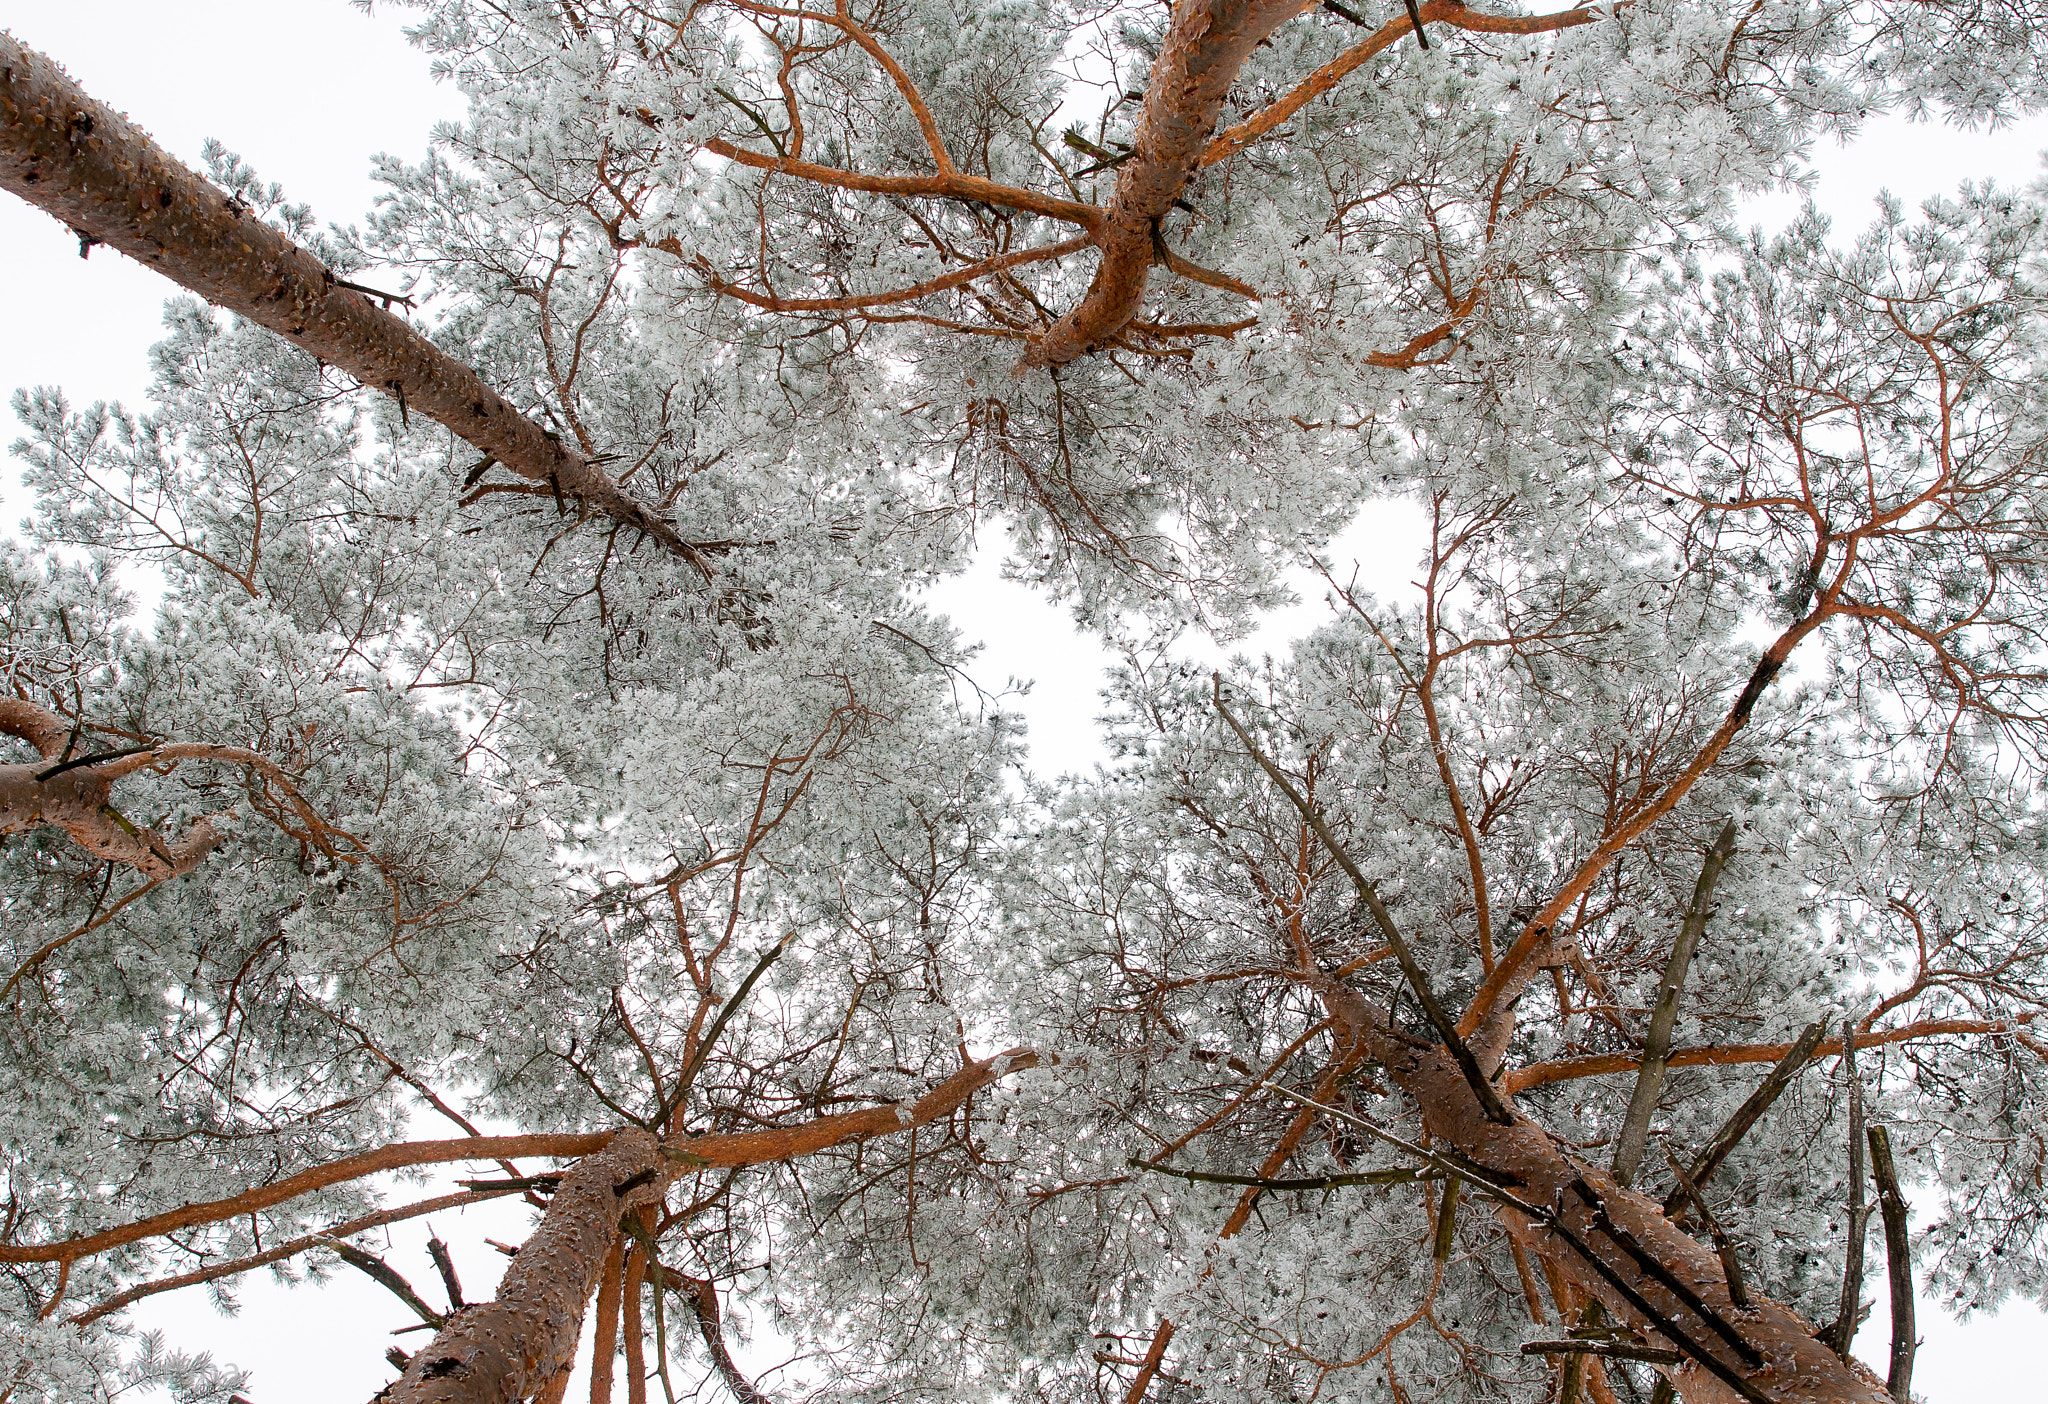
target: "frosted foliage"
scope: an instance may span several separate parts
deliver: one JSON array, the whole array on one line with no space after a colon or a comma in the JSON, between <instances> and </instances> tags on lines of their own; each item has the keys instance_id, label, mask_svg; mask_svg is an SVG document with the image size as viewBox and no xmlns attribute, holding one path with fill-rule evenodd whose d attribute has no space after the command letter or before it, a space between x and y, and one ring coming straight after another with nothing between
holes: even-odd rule
<instances>
[{"instance_id":1,"label":"frosted foliage","mask_svg":"<svg viewBox=\"0 0 2048 1404\"><path fill-rule=\"evenodd\" d=\"M272 1271L309 1294L348 1261L325 1231L425 1197L418 1187L356 1174L271 1203L261 1186L385 1146L446 1136L648 1129L752 1147L737 1165L666 1161L664 1383L780 1400L1547 1401L1562 1385L1552 1341L1605 1289L1568 1247L1475 1189L1484 1091L1416 1072L1441 1038L1385 932L1390 925L1544 1154L1609 1184L1665 970L1723 823L1733 835L1675 1011L1635 1188L1657 1201L1809 1025L1854 1026L1861 1114L1888 1127L1915 1221L1915 1273L1960 1312L2048 1294L2048 857L2044 857L2043 192L1974 187L1847 232L1809 212L1776 238L1732 227L1736 198L1795 178L1803 152L1884 110L1993 122L2048 100L2048 12L2031 5L1641 3L1531 19L1431 2L1427 51L1398 12L1328 6L1285 17L1249 54L1148 239L1136 300L1065 361L1043 353L1110 259L1107 210L1164 139L1144 96L1193 8L910 0L884 5L417 3L415 36L471 99L421 164L380 159L387 194L359 226L327 228L217 144L209 177L345 278L392 291L439 345L675 527L677 547L611 522L262 330L181 296L169 304L146 409L16 394L32 517L0 556L0 1268L0 1401L228 1400L237 1372L131 1326L125 1307L176 1274L230 1304L240 1271ZM1797 1313L1802 1340L1838 1314L1848 1233L1851 1081L1837 1042L1799 1072L1702 1190L1758 1296ZM1112 765L1054 785L1033 774L1017 716L967 678L974 642L918 601L980 546L1121 654L1104 706ZM1397 500L1426 524L1412 591L1375 599L1328 558L1337 531ZM1322 572L1329 612L1283 654L1205 670L1186 659L1281 602L1290 568ZM971 1098L913 1126L917 1099L1008 1048ZM790 1150L818 1118L893 1107L892 1125ZM234 1208L129 1240L114 1230L203 1200ZM1650 1364L1607 1360L1598 1387L1648 1398ZM1869 1216L1867 1297L1884 1289L1885 1238ZM1662 1339L1622 1312L1625 1347Z\"/></svg>"}]
</instances>

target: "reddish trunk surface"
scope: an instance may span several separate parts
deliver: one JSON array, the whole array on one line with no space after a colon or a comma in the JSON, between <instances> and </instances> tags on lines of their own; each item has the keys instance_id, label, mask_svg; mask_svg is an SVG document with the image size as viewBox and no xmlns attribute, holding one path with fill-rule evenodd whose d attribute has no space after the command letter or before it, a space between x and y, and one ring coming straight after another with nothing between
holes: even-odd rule
<instances>
[{"instance_id":1,"label":"reddish trunk surface","mask_svg":"<svg viewBox=\"0 0 2048 1404\"><path fill-rule=\"evenodd\" d=\"M417 1353L388 1395L389 1404L514 1404L549 1386L573 1358L584 1308L618 1236L620 1216L659 1201L665 1165L655 1136L635 1128L618 1132L601 1152L585 1157L560 1184L538 1230L519 1250L507 1270L496 1300L459 1311L429 1346Z\"/></svg>"},{"instance_id":2,"label":"reddish trunk surface","mask_svg":"<svg viewBox=\"0 0 2048 1404\"><path fill-rule=\"evenodd\" d=\"M523 478L549 485L686 555L694 555L667 523L627 496L609 477L550 436L489 387L465 364L447 355L407 323L340 283L319 259L274 230L236 200L171 157L124 117L88 96L53 61L0 32L0 185L91 239L117 249L210 301L277 332L316 357L435 420Z\"/></svg>"},{"instance_id":3,"label":"reddish trunk surface","mask_svg":"<svg viewBox=\"0 0 2048 1404\"><path fill-rule=\"evenodd\" d=\"M1255 46L1282 23L1312 6L1314 0L1183 0L1175 8L1166 38L1151 74L1131 156L1120 166L1114 200L1096 236L1102 259L1085 297L1030 348L1022 366L1059 366L1090 352L1127 326L1137 313L1158 248L1158 224L1179 199L1198 167L1238 71Z\"/></svg>"},{"instance_id":4,"label":"reddish trunk surface","mask_svg":"<svg viewBox=\"0 0 2048 1404\"><path fill-rule=\"evenodd\" d=\"M1389 1075L1418 1102L1431 1137L1508 1180L1518 1198L1542 1209L1562 1207L1563 1220L1618 1277L1772 1400L1885 1404L1889 1397L1882 1382L1858 1363L1845 1364L1813 1336L1814 1326L1781 1304L1752 1295L1752 1309L1741 1312L1730 1301L1717 1255L1666 1220L1658 1202L1622 1186L1603 1170L1577 1160L1537 1124L1518 1113L1512 1126L1488 1121L1454 1062L1442 1048L1418 1048L1381 1038ZM1654 1344L1675 1346L1556 1232L1502 1205L1495 1210L1503 1225L1580 1292L1600 1299L1611 1319L1633 1326ZM1596 1227L1593 1213L1571 1189L1580 1177L1596 1192L1614 1222L1725 1320L1764 1358L1762 1366L1747 1366L1704 1320ZM1689 1363L1670 1372L1686 1404L1735 1404L1742 1396L1697 1364Z\"/></svg>"}]
</instances>

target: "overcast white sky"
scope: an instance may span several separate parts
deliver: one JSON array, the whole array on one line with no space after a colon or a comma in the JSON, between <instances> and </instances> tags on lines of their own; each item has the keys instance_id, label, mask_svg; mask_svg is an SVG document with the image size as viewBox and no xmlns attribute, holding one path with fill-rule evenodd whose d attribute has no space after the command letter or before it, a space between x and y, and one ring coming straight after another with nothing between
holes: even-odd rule
<instances>
[{"instance_id":1,"label":"overcast white sky","mask_svg":"<svg viewBox=\"0 0 2048 1404\"><path fill-rule=\"evenodd\" d=\"M377 194L367 174L374 153L422 156L432 123L461 115L461 100L402 39L402 14L387 7L368 17L344 0L0 0L0 26L61 61L91 94L125 111L175 154L196 166L202 140L215 136L327 221L357 221ZM0 194L0 401L25 385L61 385L76 403L115 398L140 406L168 283L104 248L81 261L74 235L41 213ZM382 1289L345 1268L322 1290L282 1291L260 1272L241 1283L242 1316L225 1320L198 1293L157 1299L137 1319L168 1330L175 1343L251 1367L254 1404L360 1404L391 1377L382 1353L406 1315ZM1042 771L1085 770L1104 756L1091 726L1105 653L1073 630L1063 612L999 578L995 550L936 602L988 645L976 673L992 691L1009 675L1037 682L1022 708L1031 723L1035 765ZM2048 145L2048 120L1989 134L1878 121L1851 150L1817 150L1817 200L1845 233L1865 224L1881 187L1914 203L1968 178L2031 182ZM2037 1357L2048 1317L2024 1303L1961 1327L1924 1302L1917 1390L1934 1404L2044 1398ZM1342 572L1357 560L1362 584L1385 596L1401 591L1415 555L1420 515L1398 506L1371 514L1333 552ZM503 1262L481 1239L516 1242L526 1234L525 1213L507 1201L434 1221L453 1249L471 1299L488 1298ZM1276 650L1322 617L1319 588L1303 580L1304 605L1271 618L1245 650ZM392 1258L434 1300L423 1224L394 1230ZM1881 1281L1873 1282L1878 1307L1858 1338L1859 1354L1882 1370L1890 1325ZM0 536L23 511L13 464L0 469ZM1797 208L1789 197L1758 204L1755 218L1772 226ZM423 1119L419 1135L443 1134Z\"/></svg>"}]
</instances>

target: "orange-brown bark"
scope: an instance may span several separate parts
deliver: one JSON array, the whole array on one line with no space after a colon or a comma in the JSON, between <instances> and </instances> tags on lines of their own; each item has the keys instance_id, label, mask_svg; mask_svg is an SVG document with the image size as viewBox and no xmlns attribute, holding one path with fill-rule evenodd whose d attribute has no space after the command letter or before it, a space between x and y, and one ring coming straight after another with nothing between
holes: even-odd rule
<instances>
[{"instance_id":1,"label":"orange-brown bark","mask_svg":"<svg viewBox=\"0 0 2048 1404\"><path fill-rule=\"evenodd\" d=\"M705 150L751 168L788 175L830 187L882 194L948 198L1016 209L1092 229L1102 220L1103 211L1095 206L1055 197L956 172L928 176L878 175L850 171L792 157L770 156L715 138L704 143Z\"/></svg>"},{"instance_id":2,"label":"orange-brown bark","mask_svg":"<svg viewBox=\"0 0 2048 1404\"><path fill-rule=\"evenodd\" d=\"M1716 1254L1671 1224L1656 1201L1625 1188L1596 1166L1576 1161L1535 1123L1519 1115L1509 1127L1488 1121L1452 1060L1441 1049L1410 1047L1388 1041L1388 1074L1415 1098L1433 1137L1511 1182L1518 1198L1540 1208L1557 1207L1565 1224L1600 1256L1606 1267L1756 1389L1775 1401L1843 1401L1847 1404L1880 1404L1888 1397L1881 1382L1858 1364L1846 1364L1813 1336L1814 1326L1775 1301L1752 1295L1750 1310L1739 1310L1730 1298ZM1655 1343L1670 1339L1559 1234L1503 1206L1496 1214L1547 1259L1574 1288L1601 1301L1612 1319L1625 1322ZM1711 1327L1597 1227L1593 1210L1574 1193L1574 1182L1582 1179L1594 1189L1612 1220L1733 1327L1763 1363L1746 1363ZM1691 1361L1671 1372L1687 1404L1731 1404L1743 1396Z\"/></svg>"},{"instance_id":3,"label":"orange-brown bark","mask_svg":"<svg viewBox=\"0 0 2048 1404\"><path fill-rule=\"evenodd\" d=\"M66 1318L74 1326L90 1324L149 1296L221 1279L285 1260L321 1246L328 1240L343 1239L380 1227L448 1209L482 1202L518 1191L505 1189L462 1191L368 1214L336 1224L321 1232L300 1236L254 1254L140 1284L99 1300L88 1309Z\"/></svg>"},{"instance_id":4,"label":"orange-brown bark","mask_svg":"<svg viewBox=\"0 0 2048 1404\"><path fill-rule=\"evenodd\" d=\"M133 867L154 884L191 873L222 839L208 816L198 819L175 842L135 825L111 805L113 782L143 769L168 770L187 760L204 760L254 770L284 798L313 842L332 851L328 840L347 837L326 825L299 793L295 783L275 762L255 751L207 743L173 742L96 757L77 745L80 739L56 713L20 699L0 700L0 731L33 744L45 759L36 765L0 765L0 832L25 832L46 824L62 828L78 845L97 857Z\"/></svg>"},{"instance_id":5,"label":"orange-brown bark","mask_svg":"<svg viewBox=\"0 0 2048 1404\"><path fill-rule=\"evenodd\" d=\"M590 1404L609 1404L612 1398L619 1329L623 1274L623 1238L615 1237L602 1270L597 1300L597 1316L593 1335L589 1392Z\"/></svg>"},{"instance_id":6,"label":"orange-brown bark","mask_svg":"<svg viewBox=\"0 0 2048 1404\"><path fill-rule=\"evenodd\" d=\"M1019 369L1060 366L1112 343L1136 318L1153 264L1159 260L1158 224L1182 197L1195 174L1260 140L1306 104L1412 31L1407 17L1393 20L1300 83L1278 102L1222 133L1213 134L1230 87L1254 48L1289 18L1314 7L1314 0L1184 0L1176 5L1164 45L1151 73L1130 156L1119 165L1115 195L1092 232L1102 258L1084 299L1031 344ZM1470 31L1521 34L1549 32L1588 23L1598 16L1588 7L1546 16L1494 16L1470 10L1458 0L1430 0L1419 8L1422 21ZM1450 337L1452 325L1424 334L1400 352L1372 357L1373 363L1400 370L1413 367L1424 350Z\"/></svg>"},{"instance_id":7,"label":"orange-brown bark","mask_svg":"<svg viewBox=\"0 0 2048 1404\"><path fill-rule=\"evenodd\" d=\"M1152 70L1130 157L1119 167L1115 195L1094 235L1102 257L1084 299L1030 346L1021 367L1063 365L1107 343L1135 318L1156 253L1158 223L1181 197L1196 169L1238 71L1257 44L1285 21L1310 7L1312 0L1182 0L1175 8L1163 46Z\"/></svg>"},{"instance_id":8,"label":"orange-brown bark","mask_svg":"<svg viewBox=\"0 0 2048 1404\"><path fill-rule=\"evenodd\" d=\"M520 413L465 364L449 356L401 319L345 286L319 259L274 230L236 200L178 162L123 116L87 95L52 60L0 32L0 185L99 243L117 249L201 296L284 336L305 351L438 422L524 479L544 483L689 557L695 555L667 522L625 494L607 475Z\"/></svg>"},{"instance_id":9,"label":"orange-brown bark","mask_svg":"<svg viewBox=\"0 0 2048 1404\"><path fill-rule=\"evenodd\" d=\"M1549 1211L1602 1264L1598 1268L1555 1225L1496 1202L1495 1216L1576 1295L1598 1299L1612 1319L1629 1325L1653 1342L1687 1350L1613 1283L1619 1280L1753 1391L1782 1404L1798 1401L1882 1404L1888 1397L1881 1382L1858 1364L1846 1364L1813 1336L1813 1326L1780 1304L1752 1295L1747 1311L1734 1306L1716 1255L1672 1224L1657 1201L1628 1189L1596 1165L1578 1161L1534 1121L1517 1112L1506 1125L1490 1120L1456 1062L1446 1049L1389 1035L1360 996L1332 982L1322 990L1325 1007L1347 1029L1373 1047L1391 1079L1414 1099L1434 1144L1455 1149L1537 1212ZM1590 1187L1614 1230L1629 1236L1738 1335L1740 1350L1626 1250L1577 1190ZM1691 1359L1669 1372L1687 1404L1731 1404L1745 1396Z\"/></svg>"},{"instance_id":10,"label":"orange-brown bark","mask_svg":"<svg viewBox=\"0 0 2048 1404\"><path fill-rule=\"evenodd\" d=\"M2042 1016L2037 1010L1998 1020L1945 1019L1916 1021L1893 1029L1857 1033L1856 1044L1859 1048L1908 1042L1939 1037L2007 1033L2024 1027ZM1536 1064L1510 1071L1504 1078L1509 1092L1580 1078L1637 1071L1642 1058L1632 1053L1594 1054ZM1788 1044L1708 1045L1672 1051L1666 1061L1670 1067L1725 1066L1776 1062L1793 1047ZM1813 1057L1839 1056L1843 1048L1840 1037L1818 1043Z\"/></svg>"},{"instance_id":11,"label":"orange-brown bark","mask_svg":"<svg viewBox=\"0 0 2048 1404\"><path fill-rule=\"evenodd\" d=\"M626 1368L627 1404L646 1404L646 1371L642 1295L647 1275L647 1258L644 1248L636 1243L629 1249L622 1279L622 1296L621 1337Z\"/></svg>"},{"instance_id":12,"label":"orange-brown bark","mask_svg":"<svg viewBox=\"0 0 2048 1404\"><path fill-rule=\"evenodd\" d=\"M530 1156L581 1156L602 1149L616 1133L608 1132L484 1137L398 1143L310 1169L224 1199L201 1202L80 1237L43 1245L0 1245L0 1262L65 1262L149 1238L265 1209L313 1191L387 1171L423 1165Z\"/></svg>"},{"instance_id":13,"label":"orange-brown bark","mask_svg":"<svg viewBox=\"0 0 2048 1404\"><path fill-rule=\"evenodd\" d=\"M660 1200L662 1158L660 1142L649 1132L635 1128L617 1132L603 1149L583 1159L561 1182L538 1229L512 1258L495 1300L457 1312L429 1345L414 1356L388 1394L389 1404L514 1404L547 1387L573 1359L582 1311L618 1238L620 1217Z\"/></svg>"},{"instance_id":14,"label":"orange-brown bark","mask_svg":"<svg viewBox=\"0 0 2048 1404\"><path fill-rule=\"evenodd\" d=\"M1512 999L1536 973L1532 955L1551 943L1557 925L1616 859L1679 803L1712 768L1750 718L1754 706L1797 647L1829 617L1832 607L1824 603L1782 632L1764 651L1749 679L1720 724L1682 770L1650 799L1609 829L1595 849L1526 924L1513 945L1481 983L1458 1023L1458 1031L1498 1057L1512 1029ZM1826 595L1833 597L1853 565L1853 552Z\"/></svg>"},{"instance_id":15,"label":"orange-brown bark","mask_svg":"<svg viewBox=\"0 0 2048 1404\"><path fill-rule=\"evenodd\" d=\"M797 1126L691 1138L675 1142L672 1149L679 1161L718 1167L743 1167L802 1156L859 1138L918 1127L959 1110L973 1095L1005 1073L1036 1066L1040 1059L1034 1051L1020 1048L969 1064L914 1103L821 1117Z\"/></svg>"},{"instance_id":16,"label":"orange-brown bark","mask_svg":"<svg viewBox=\"0 0 2048 1404\"><path fill-rule=\"evenodd\" d=\"M0 1245L0 1262L66 1262L153 1237L265 1209L319 1189L387 1171L423 1165L532 1156L557 1157L587 1156L607 1147L620 1132L603 1132L485 1137L398 1143L310 1169L228 1198L197 1203L81 1237L40 1245ZM914 1103L821 1117L794 1127L677 1139L659 1149L663 1184L673 1178L680 1166L745 1167L789 1159L869 1136L911 1129L959 1110L978 1091L1006 1073L1038 1065L1039 1056L1027 1048L969 1063Z\"/></svg>"},{"instance_id":17,"label":"orange-brown bark","mask_svg":"<svg viewBox=\"0 0 2048 1404\"><path fill-rule=\"evenodd\" d=\"M714 1283L709 1278L684 1280L684 1285L690 1289L701 1336L721 1376L740 1404L771 1404L770 1400L741 1371L724 1339L721 1315Z\"/></svg>"}]
</instances>

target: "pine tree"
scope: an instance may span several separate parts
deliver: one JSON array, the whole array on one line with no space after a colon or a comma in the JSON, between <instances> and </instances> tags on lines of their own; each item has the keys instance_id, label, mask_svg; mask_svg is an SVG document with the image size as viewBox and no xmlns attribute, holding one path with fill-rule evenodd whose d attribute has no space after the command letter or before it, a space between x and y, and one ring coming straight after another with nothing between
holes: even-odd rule
<instances>
[{"instance_id":1,"label":"pine tree","mask_svg":"<svg viewBox=\"0 0 2048 1404\"><path fill-rule=\"evenodd\" d=\"M2033 5L1627 3L1543 13L1213 0L1157 5L421 0L416 34L471 100L427 162L382 166L388 196L366 227L325 229L223 148L191 172L41 56L0 35L0 185L177 282L147 414L38 390L15 399L36 516L0 564L0 888L6 945L0 1399L96 1401L151 1384L193 1403L230 1397L240 1376L123 1325L134 1302L250 1272L366 1271L434 1332L380 1399L559 1402L579 1338L595 1340L594 1401L694 1368L735 1397L1166 1399L1909 1399L1913 1323L1899 1315L1888 1382L1850 1359L1878 1214L1895 1302L1931 1280L1962 1310L2048 1289L2043 708L2042 196L1973 186L1841 242L1814 212L1771 239L1733 227L1737 197L1793 179L1801 151L1889 107L1995 121L2048 100L2048 11ZM1091 777L1033 778L1015 717L963 685L972 644L918 600L1000 529L1015 565L1123 651L1104 721L1120 759ZM538 1212L493 1301L437 1308L363 1236L400 1219L516 1194ZM1375 599L1337 571L1331 537L1397 498L1428 523L1415 598ZM1306 562L1326 577L1332 617L1284 657L1194 668L1184 636L1235 637ZM371 1176L457 1162L500 1167L426 1200L385 1200ZM748 1379L731 1339L749 1324L786 1338L799 1361L777 1385ZM145 568L165 587L142 622L124 584Z\"/></svg>"}]
</instances>

